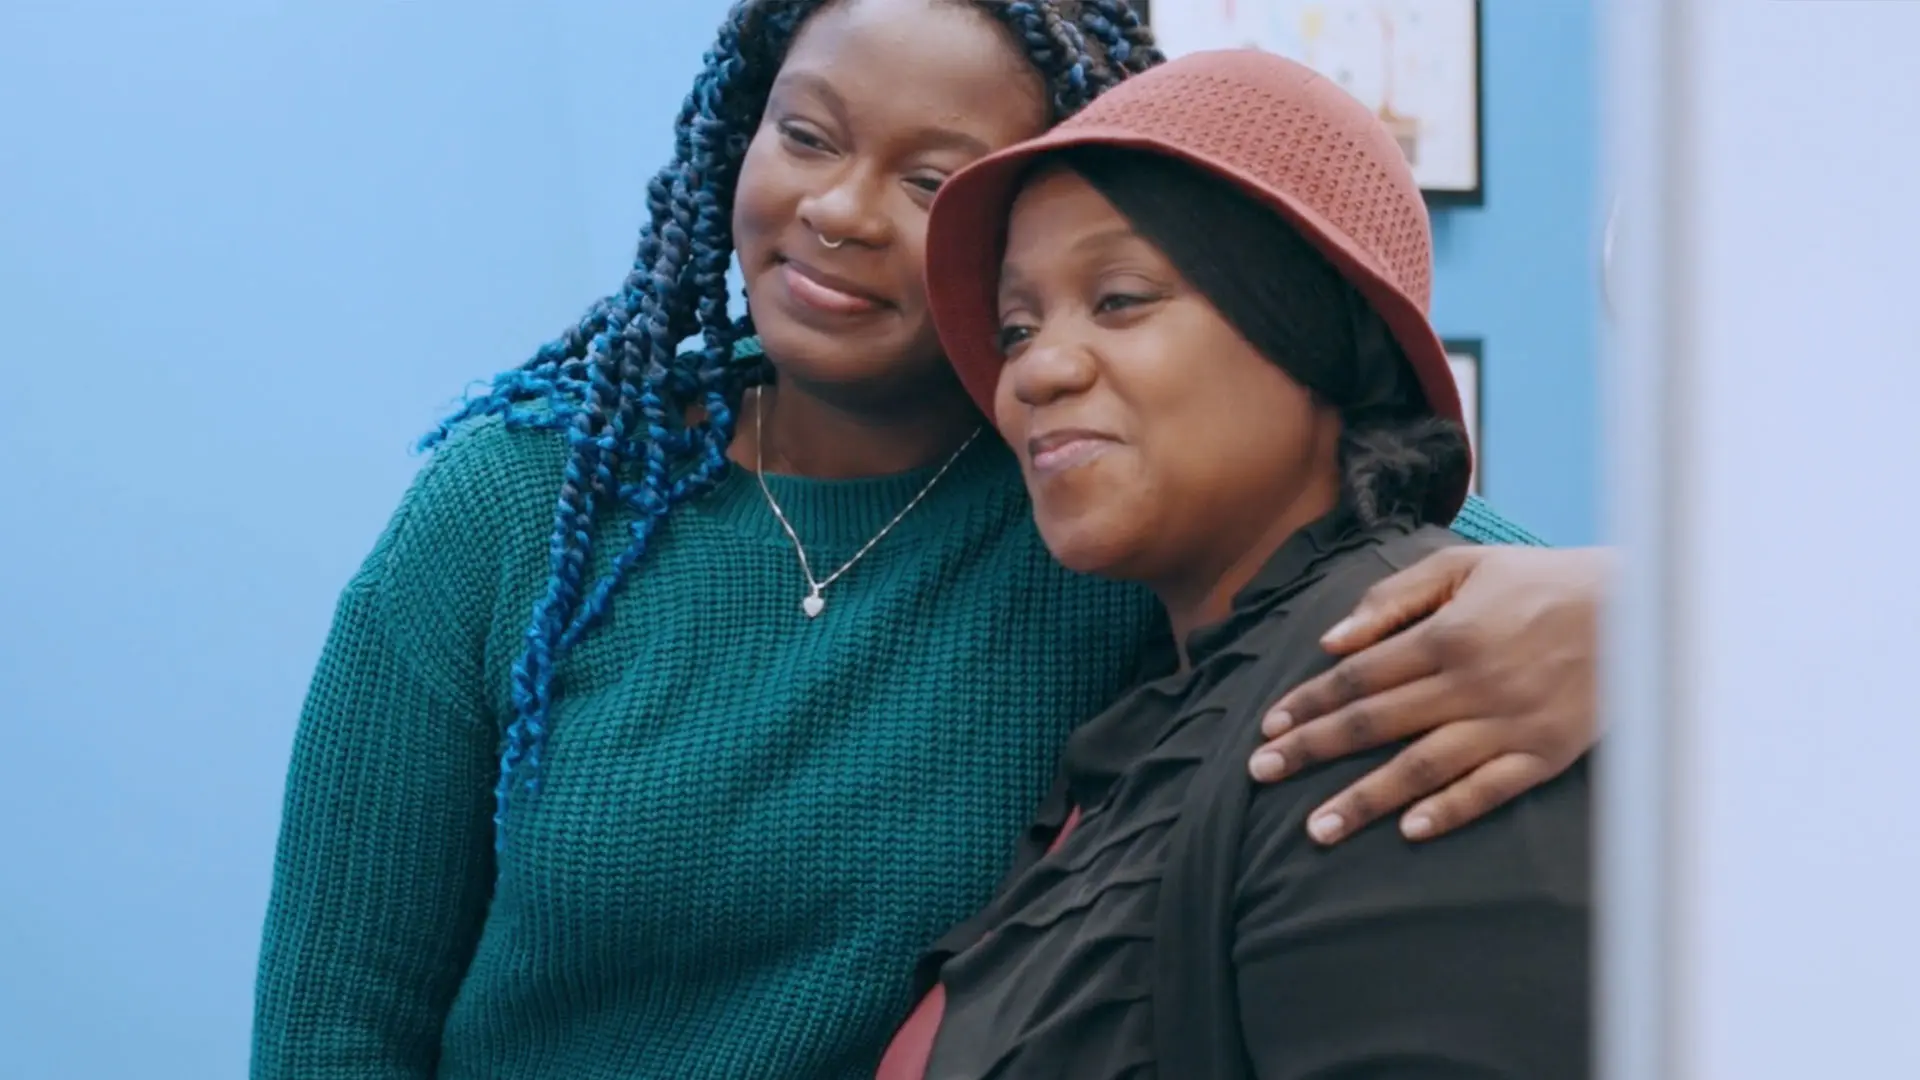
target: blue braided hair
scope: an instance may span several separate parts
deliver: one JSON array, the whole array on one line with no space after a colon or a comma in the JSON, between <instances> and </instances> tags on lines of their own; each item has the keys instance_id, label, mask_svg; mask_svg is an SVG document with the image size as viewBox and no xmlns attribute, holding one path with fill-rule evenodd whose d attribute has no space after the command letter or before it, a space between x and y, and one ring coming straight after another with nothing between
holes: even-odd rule
<instances>
[{"instance_id":1,"label":"blue braided hair","mask_svg":"<svg viewBox=\"0 0 1920 1080\"><path fill-rule=\"evenodd\" d=\"M740 0L727 15L676 118L673 160L652 177L646 191L648 215L631 269L616 294L596 302L578 322L520 366L497 376L420 441L422 450L434 449L465 421L496 415L509 427L563 432L568 454L555 508L546 588L536 602L512 676L513 717L504 734L496 792L496 849L505 849L507 811L515 791L537 793L557 670L565 654L602 616L619 584L642 559L660 524L675 507L710 490L726 475L738 408L746 391L772 378L749 321L730 316L727 274L733 253L730 215L740 168L787 50L807 19L836 0ZM1120 81L1162 61L1149 33L1124 0L948 0L980 8L1009 28L1047 84L1056 122ZM595 522L609 505L636 509L625 545L599 580L588 581ZM701 343L682 352L679 345L697 334ZM703 416L695 423L684 419L696 407Z\"/></svg>"}]
</instances>

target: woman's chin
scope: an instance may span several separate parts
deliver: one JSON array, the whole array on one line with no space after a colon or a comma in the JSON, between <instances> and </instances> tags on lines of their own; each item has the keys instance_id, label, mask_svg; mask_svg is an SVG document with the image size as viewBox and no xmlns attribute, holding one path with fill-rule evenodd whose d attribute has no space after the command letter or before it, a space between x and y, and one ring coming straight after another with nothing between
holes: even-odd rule
<instances>
[{"instance_id":1,"label":"woman's chin","mask_svg":"<svg viewBox=\"0 0 1920 1080\"><path fill-rule=\"evenodd\" d=\"M860 324L842 329L829 329L800 322L777 311L756 317L756 332L763 350L786 377L816 385L846 389L900 384L929 385L951 383L957 390L960 384L940 350L930 327L921 325L889 309Z\"/></svg>"},{"instance_id":2,"label":"woman's chin","mask_svg":"<svg viewBox=\"0 0 1920 1080\"><path fill-rule=\"evenodd\" d=\"M1134 577L1127 568L1135 562L1142 546L1136 531L1094 515L1082 515L1067 519L1050 518L1043 514L1037 518L1041 536L1057 562L1073 572L1119 580L1130 580Z\"/></svg>"}]
</instances>

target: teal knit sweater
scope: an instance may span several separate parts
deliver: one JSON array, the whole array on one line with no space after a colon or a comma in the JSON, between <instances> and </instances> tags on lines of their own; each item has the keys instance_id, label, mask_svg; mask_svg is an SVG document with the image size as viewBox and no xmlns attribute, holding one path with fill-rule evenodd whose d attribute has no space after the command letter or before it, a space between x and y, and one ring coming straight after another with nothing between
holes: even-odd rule
<instances>
[{"instance_id":1,"label":"teal knit sweater","mask_svg":"<svg viewBox=\"0 0 1920 1080\"><path fill-rule=\"evenodd\" d=\"M1107 703L1129 680L1158 609L1144 592L1069 574L1052 564L1034 529L1016 466L997 443L977 443L908 518L830 589L819 619L801 613L804 579L752 476L737 469L712 496L676 512L595 631L563 663L539 794L514 804L505 855L493 856L492 798L502 726L512 715L507 678L547 571L547 540L564 454L558 438L478 421L435 453L341 600L296 736L258 981L253 1073L256 1080L738 1080L869 1076L904 1007L908 973L919 949L987 899L1074 723ZM768 478L818 567L836 567L903 505L931 474L842 482ZM1529 539L1474 506L1462 531L1488 541ZM616 551L628 522L614 519L595 549Z\"/></svg>"}]
</instances>

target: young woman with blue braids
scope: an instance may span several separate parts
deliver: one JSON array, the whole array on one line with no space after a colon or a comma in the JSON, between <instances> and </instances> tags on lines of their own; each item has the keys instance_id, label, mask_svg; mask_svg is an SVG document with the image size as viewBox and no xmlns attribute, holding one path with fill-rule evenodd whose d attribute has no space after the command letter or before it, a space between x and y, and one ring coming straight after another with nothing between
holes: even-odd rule
<instances>
[{"instance_id":1,"label":"young woman with blue braids","mask_svg":"<svg viewBox=\"0 0 1920 1080\"><path fill-rule=\"evenodd\" d=\"M619 290L431 436L435 452L341 599L296 738L259 974L253 1069L256 1080L869 1077L908 1003L910 968L923 947L989 897L1052 773L1067 732L1126 689L1163 619L1150 593L1062 571L1037 536L1021 476L944 361L926 306L922 265L926 210L943 179L977 158L1032 136L1160 57L1120 0L745 0L728 15L676 123L675 159L652 180L634 268ZM1589 708L1500 712L1496 694L1474 724L1428 724L1430 740L1469 727L1437 757L1418 743L1364 783L1371 813L1440 793L1455 825L1570 762L1591 741ZM1500 788L1469 774L1518 753L1542 764ZM1457 527L1483 541L1523 537L1477 505ZM730 317L727 272L737 257L752 318Z\"/></svg>"}]
</instances>

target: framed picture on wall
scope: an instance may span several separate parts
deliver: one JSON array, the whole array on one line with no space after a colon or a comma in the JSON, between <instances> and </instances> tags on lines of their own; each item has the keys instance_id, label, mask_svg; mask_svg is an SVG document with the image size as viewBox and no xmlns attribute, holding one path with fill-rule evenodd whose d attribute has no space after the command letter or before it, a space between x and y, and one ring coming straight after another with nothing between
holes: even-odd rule
<instances>
[{"instance_id":1,"label":"framed picture on wall","mask_svg":"<svg viewBox=\"0 0 1920 1080\"><path fill-rule=\"evenodd\" d=\"M1481 423L1483 342L1477 338L1447 339L1443 342L1461 398L1464 421L1474 460L1470 491L1481 495L1482 457L1484 443Z\"/></svg>"},{"instance_id":2,"label":"framed picture on wall","mask_svg":"<svg viewBox=\"0 0 1920 1080\"><path fill-rule=\"evenodd\" d=\"M1255 47L1295 59L1332 79L1369 106L1395 136L1431 205L1480 205L1484 202L1481 19L1481 0L1134 0L1133 5L1169 56L1205 49Z\"/></svg>"}]
</instances>

